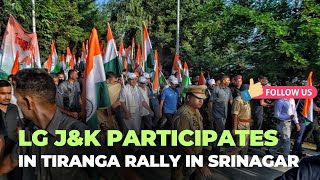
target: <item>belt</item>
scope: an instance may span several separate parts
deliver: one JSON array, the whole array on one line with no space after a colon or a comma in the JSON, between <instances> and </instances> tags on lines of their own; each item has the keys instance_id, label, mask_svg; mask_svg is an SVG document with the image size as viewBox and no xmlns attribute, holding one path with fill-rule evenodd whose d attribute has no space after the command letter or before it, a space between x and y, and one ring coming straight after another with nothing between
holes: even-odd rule
<instances>
[{"instance_id":1,"label":"belt","mask_svg":"<svg viewBox=\"0 0 320 180\"><path fill-rule=\"evenodd\" d=\"M239 122L245 123L249 123L253 121L250 119L239 119Z\"/></svg>"}]
</instances>

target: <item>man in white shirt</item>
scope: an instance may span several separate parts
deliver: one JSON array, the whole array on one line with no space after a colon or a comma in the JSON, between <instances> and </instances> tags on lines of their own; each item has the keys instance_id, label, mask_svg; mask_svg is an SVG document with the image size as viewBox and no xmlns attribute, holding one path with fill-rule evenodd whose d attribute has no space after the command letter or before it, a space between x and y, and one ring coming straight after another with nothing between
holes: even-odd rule
<instances>
[{"instance_id":1,"label":"man in white shirt","mask_svg":"<svg viewBox=\"0 0 320 180\"><path fill-rule=\"evenodd\" d=\"M128 82L121 91L120 94L120 101L121 105L124 110L125 114L125 118L124 119L127 130L135 130L137 135L141 134L140 133L141 127L141 116L143 115L142 108L142 107L146 108L149 112L150 114L154 114L153 113L148 105L145 100L142 94L138 88L137 85L137 81L138 77L133 73L129 73L128 76Z\"/></svg>"},{"instance_id":2,"label":"man in white shirt","mask_svg":"<svg viewBox=\"0 0 320 180\"><path fill-rule=\"evenodd\" d=\"M150 108L149 101L149 87L147 85L148 80L143 76L142 75L139 79L139 89L143 96L145 101L148 105ZM152 117L147 108L142 107L142 120L141 127L142 129L146 129L151 130L152 128Z\"/></svg>"}]
</instances>

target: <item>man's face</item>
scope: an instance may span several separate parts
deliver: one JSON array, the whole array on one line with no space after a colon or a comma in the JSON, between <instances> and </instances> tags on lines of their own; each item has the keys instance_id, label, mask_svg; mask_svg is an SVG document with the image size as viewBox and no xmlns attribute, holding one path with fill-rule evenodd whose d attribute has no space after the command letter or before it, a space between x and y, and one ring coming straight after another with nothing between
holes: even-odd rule
<instances>
[{"instance_id":1,"label":"man's face","mask_svg":"<svg viewBox=\"0 0 320 180\"><path fill-rule=\"evenodd\" d=\"M137 78L133 79L130 79L129 81L129 85L132 86L136 86L137 82Z\"/></svg>"},{"instance_id":2,"label":"man's face","mask_svg":"<svg viewBox=\"0 0 320 180\"><path fill-rule=\"evenodd\" d=\"M78 75L77 72L73 72L71 75L71 79L76 80L78 79Z\"/></svg>"},{"instance_id":3,"label":"man's face","mask_svg":"<svg viewBox=\"0 0 320 180\"><path fill-rule=\"evenodd\" d=\"M143 88L144 88L148 85L145 83L140 83L140 87Z\"/></svg>"},{"instance_id":4,"label":"man's face","mask_svg":"<svg viewBox=\"0 0 320 180\"><path fill-rule=\"evenodd\" d=\"M170 83L170 87L174 89L178 86L176 84Z\"/></svg>"},{"instance_id":5,"label":"man's face","mask_svg":"<svg viewBox=\"0 0 320 180\"><path fill-rule=\"evenodd\" d=\"M215 84L211 84L213 85L209 86L210 89L214 89L215 88Z\"/></svg>"},{"instance_id":6,"label":"man's face","mask_svg":"<svg viewBox=\"0 0 320 180\"><path fill-rule=\"evenodd\" d=\"M10 86L8 87L0 87L0 104L3 105L9 105L11 98L11 88Z\"/></svg>"},{"instance_id":7,"label":"man's face","mask_svg":"<svg viewBox=\"0 0 320 180\"><path fill-rule=\"evenodd\" d=\"M234 85L236 85L236 80L233 78L232 78L230 83Z\"/></svg>"},{"instance_id":8,"label":"man's face","mask_svg":"<svg viewBox=\"0 0 320 180\"><path fill-rule=\"evenodd\" d=\"M262 85L264 86L265 85L268 83L267 79L258 79L258 80L261 84Z\"/></svg>"},{"instance_id":9,"label":"man's face","mask_svg":"<svg viewBox=\"0 0 320 180\"><path fill-rule=\"evenodd\" d=\"M111 85L113 85L117 83L118 81L119 80L115 77L111 77L107 79L107 83Z\"/></svg>"},{"instance_id":10,"label":"man's face","mask_svg":"<svg viewBox=\"0 0 320 180\"><path fill-rule=\"evenodd\" d=\"M59 81L60 80L64 80L64 75L62 74L58 74Z\"/></svg>"},{"instance_id":11,"label":"man's face","mask_svg":"<svg viewBox=\"0 0 320 180\"><path fill-rule=\"evenodd\" d=\"M221 80L217 80L216 83L217 86L220 86L221 82Z\"/></svg>"},{"instance_id":12,"label":"man's face","mask_svg":"<svg viewBox=\"0 0 320 180\"><path fill-rule=\"evenodd\" d=\"M237 78L234 82L234 85L238 88L240 88L242 84L242 80L240 77L238 80Z\"/></svg>"},{"instance_id":13,"label":"man's face","mask_svg":"<svg viewBox=\"0 0 320 180\"><path fill-rule=\"evenodd\" d=\"M194 84L196 84L197 85L199 81L200 77L198 76L196 76L194 80Z\"/></svg>"},{"instance_id":14,"label":"man's face","mask_svg":"<svg viewBox=\"0 0 320 180\"><path fill-rule=\"evenodd\" d=\"M230 82L230 78L225 78L223 79L223 83L227 88L229 86Z\"/></svg>"},{"instance_id":15,"label":"man's face","mask_svg":"<svg viewBox=\"0 0 320 180\"><path fill-rule=\"evenodd\" d=\"M189 95L191 96L188 96L188 100L187 104L194 108L195 109L200 109L202 107L204 100L193 95Z\"/></svg>"},{"instance_id":16,"label":"man's face","mask_svg":"<svg viewBox=\"0 0 320 180\"><path fill-rule=\"evenodd\" d=\"M57 77L55 78L53 78L55 86L58 86L59 84L59 78Z\"/></svg>"}]
</instances>

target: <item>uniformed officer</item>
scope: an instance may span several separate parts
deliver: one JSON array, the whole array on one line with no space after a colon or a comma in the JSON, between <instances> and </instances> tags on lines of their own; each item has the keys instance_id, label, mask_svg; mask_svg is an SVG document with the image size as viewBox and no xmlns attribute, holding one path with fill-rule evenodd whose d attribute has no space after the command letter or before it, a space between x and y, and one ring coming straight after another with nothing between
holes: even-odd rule
<instances>
[{"instance_id":1,"label":"uniformed officer","mask_svg":"<svg viewBox=\"0 0 320 180\"><path fill-rule=\"evenodd\" d=\"M232 110L231 110L233 121L233 125L232 134L235 135L235 131L238 130L250 130L250 123L252 123L251 116L251 109L250 102L247 102L242 99L241 94L234 99L234 100L232 104ZM247 153L249 140L249 135L246 135L245 142L245 146L239 146L235 148L231 148L231 149L227 154L231 155L240 152L241 155L245 155ZM240 88L240 91L248 90L249 89L249 85L245 84Z\"/></svg>"},{"instance_id":2,"label":"uniformed officer","mask_svg":"<svg viewBox=\"0 0 320 180\"><path fill-rule=\"evenodd\" d=\"M184 130L190 130L194 131L203 129L203 119L198 109L200 109L203 103L206 98L205 92L207 88L205 85L198 86L194 86L196 85L187 87L186 100L185 104L179 108L176 114L173 119L175 127L179 133ZM176 168L173 169L172 175L172 179L204 179L210 176L211 172L207 166L202 167L194 168L185 167L185 163L180 161L180 165ZM178 153L182 155L198 155L202 153L203 147L201 146L197 146L181 147L181 145L178 149ZM185 136L185 141L194 140L194 136L188 136L189 135Z\"/></svg>"}]
</instances>

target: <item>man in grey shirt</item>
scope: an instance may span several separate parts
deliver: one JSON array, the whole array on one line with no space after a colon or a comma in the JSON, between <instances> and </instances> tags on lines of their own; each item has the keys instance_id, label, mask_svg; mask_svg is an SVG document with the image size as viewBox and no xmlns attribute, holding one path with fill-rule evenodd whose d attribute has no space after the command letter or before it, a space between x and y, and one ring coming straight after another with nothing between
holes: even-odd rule
<instances>
[{"instance_id":1,"label":"man in grey shirt","mask_svg":"<svg viewBox=\"0 0 320 180\"><path fill-rule=\"evenodd\" d=\"M5 147L4 154L9 154L12 150L18 139L17 129L23 124L19 115L18 109L16 105L10 103L12 96L12 89L11 85L8 81L2 80L0 80L0 109L1 113L0 122L0 135L4 137L5 142L6 146ZM20 179L21 177L21 170L20 168L16 168L16 169L7 175L8 179Z\"/></svg>"},{"instance_id":2,"label":"man in grey shirt","mask_svg":"<svg viewBox=\"0 0 320 180\"><path fill-rule=\"evenodd\" d=\"M81 110L81 96L80 85L78 81L77 82L78 77L77 72L76 70L69 70L68 75L68 80L65 81L61 83L57 89L59 94L60 93L61 93L60 98L61 96L60 102L64 102L61 106L58 102L57 105L60 108L61 112L67 115L76 119L77 119L81 118L79 117Z\"/></svg>"},{"instance_id":3,"label":"man in grey shirt","mask_svg":"<svg viewBox=\"0 0 320 180\"><path fill-rule=\"evenodd\" d=\"M229 87L228 87L230 83L230 77L226 75L222 75L221 78L221 82L220 86L216 86L213 90L208 104L208 114L209 122L214 124L214 129L217 133L219 138L225 129L225 126L227 117L228 107L228 103L232 104L232 100L233 100L231 91ZM218 148L216 148L217 151L221 150ZM216 143L215 142L214 147L216 147Z\"/></svg>"}]
</instances>

